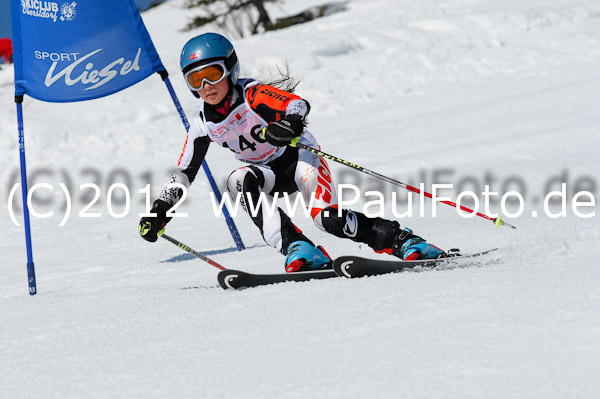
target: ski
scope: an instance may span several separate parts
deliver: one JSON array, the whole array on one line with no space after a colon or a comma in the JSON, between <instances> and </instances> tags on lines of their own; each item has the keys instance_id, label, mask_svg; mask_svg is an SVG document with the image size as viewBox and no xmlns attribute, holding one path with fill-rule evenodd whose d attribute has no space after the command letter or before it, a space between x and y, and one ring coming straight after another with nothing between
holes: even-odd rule
<instances>
[{"instance_id":1,"label":"ski","mask_svg":"<svg viewBox=\"0 0 600 399\"><path fill-rule=\"evenodd\" d=\"M218 282L223 289L236 289L247 288L290 281L298 282L302 281L306 281L314 279L324 279L338 277L335 271L332 269L287 273L269 274L256 274L230 269L222 270L218 275Z\"/></svg>"},{"instance_id":2,"label":"ski","mask_svg":"<svg viewBox=\"0 0 600 399\"><path fill-rule=\"evenodd\" d=\"M496 250L497 248L473 254L449 257L437 259L431 259L410 261L369 259L355 256L344 256L336 258L333 263L333 268L336 274L341 277L353 278L399 272L418 267L426 267L431 268L442 265L457 264L457 265L472 263L474 258L484 255Z\"/></svg>"},{"instance_id":3,"label":"ski","mask_svg":"<svg viewBox=\"0 0 600 399\"><path fill-rule=\"evenodd\" d=\"M419 267L432 267L451 264L462 264L472 262L475 258L497 250L493 249L473 254L437 259L411 261L370 259L353 256L343 256L335 259L333 263L333 269L288 273L264 274L257 274L231 269L226 269L219 272L218 277L219 285L224 289L241 289L285 282L301 282L316 279L325 279L337 277L344 277L353 278L391 273Z\"/></svg>"}]
</instances>

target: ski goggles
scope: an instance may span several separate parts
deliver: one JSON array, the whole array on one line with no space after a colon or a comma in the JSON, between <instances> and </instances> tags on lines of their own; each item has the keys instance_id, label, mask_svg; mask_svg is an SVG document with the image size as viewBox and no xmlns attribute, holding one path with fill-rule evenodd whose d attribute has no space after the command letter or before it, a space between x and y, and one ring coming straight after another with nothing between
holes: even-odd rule
<instances>
[{"instance_id":1,"label":"ski goggles","mask_svg":"<svg viewBox=\"0 0 600 399\"><path fill-rule=\"evenodd\" d=\"M229 73L223 61L218 61L195 68L185 73L184 77L189 88L193 91L202 89L206 82L212 85L219 83L229 75Z\"/></svg>"}]
</instances>

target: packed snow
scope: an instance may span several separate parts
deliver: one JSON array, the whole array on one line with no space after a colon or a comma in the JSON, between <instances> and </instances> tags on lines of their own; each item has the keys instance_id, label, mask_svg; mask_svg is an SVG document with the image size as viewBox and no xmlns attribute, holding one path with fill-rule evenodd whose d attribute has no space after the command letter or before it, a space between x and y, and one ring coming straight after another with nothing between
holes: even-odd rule
<instances>
[{"instance_id":1,"label":"packed snow","mask_svg":"<svg viewBox=\"0 0 600 399\"><path fill-rule=\"evenodd\" d=\"M179 156L187 134L158 75L107 98L72 104L49 104L26 97L23 110L29 184L48 183L55 189L38 191L33 200L38 213L54 212L50 218L32 217L32 236L39 294L28 296L24 229L11 221L9 207L23 225L19 190L9 206L8 195L19 179L19 153L12 69L0 69L0 197L3 202L0 220L4 235L0 243L0 398L418 398L596 398L600 389L600 233L596 216L600 157L600 3L586 0L470 0L349 0L344 11L279 31L233 39L244 76L266 79L287 62L293 75L302 80L296 92L312 104L309 127L324 151L412 185L439 183L455 184L444 193L454 199L463 191L482 192L486 183L497 194L488 211L501 212L518 229L498 228L484 218L464 218L453 208L437 203L435 218L428 198L421 218L418 197L413 196L413 215L398 221L443 249L458 247L465 253L500 248L477 266L403 273L351 280L339 279L273 285L238 291L223 291L216 282L217 270L162 239L152 245L139 238L136 227L147 198L139 190L151 183L153 201ZM200 174L178 212L189 214L168 224L167 233L226 267L259 273L283 272L283 257L265 244L247 214L234 218L247 249L238 253L223 219L214 217L208 181ZM186 32L180 30L196 12L182 7L183 0L170 0L142 15L188 117L194 116L198 100L191 96L178 70L180 49L188 39L213 27ZM392 217L392 191L397 193L399 213L408 209L405 191L330 162L337 183L355 184L362 190L358 210L374 199L364 193L378 189L385 195L385 217ZM384 259L366 247L325 234L299 213L292 220L333 256L354 255ZM238 163L229 151L213 146L206 158L220 187ZM288 1L269 7L274 17L293 14L323 1ZM101 217L81 218L78 213L94 199L92 189L78 190L84 182L100 185L101 197L86 213L100 213ZM74 209L62 227L66 199L58 183L69 189ZM107 202L109 186L124 183L132 199L127 213L123 189L115 189ZM543 209L546 195L560 190L566 182L564 205L556 192L551 205ZM523 196L522 216L514 194L499 201L510 190Z\"/></svg>"}]
</instances>

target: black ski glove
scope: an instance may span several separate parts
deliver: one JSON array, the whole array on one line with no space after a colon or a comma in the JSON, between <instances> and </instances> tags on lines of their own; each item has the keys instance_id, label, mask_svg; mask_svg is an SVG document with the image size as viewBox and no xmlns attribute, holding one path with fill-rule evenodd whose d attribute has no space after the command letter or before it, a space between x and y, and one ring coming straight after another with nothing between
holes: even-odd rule
<instances>
[{"instance_id":1,"label":"black ski glove","mask_svg":"<svg viewBox=\"0 0 600 399\"><path fill-rule=\"evenodd\" d=\"M139 224L139 233L142 238L150 242L155 242L160 235L164 232L164 227L172 218L165 215L171 207L167 202L160 200L156 200L154 203L150 213L153 213L157 216L151 217L141 217Z\"/></svg>"},{"instance_id":2,"label":"black ski glove","mask_svg":"<svg viewBox=\"0 0 600 399\"><path fill-rule=\"evenodd\" d=\"M278 146L286 146L296 137L300 136L303 132L304 128L300 115L289 115L280 121L272 122L263 131L263 138L267 140L271 145Z\"/></svg>"}]
</instances>

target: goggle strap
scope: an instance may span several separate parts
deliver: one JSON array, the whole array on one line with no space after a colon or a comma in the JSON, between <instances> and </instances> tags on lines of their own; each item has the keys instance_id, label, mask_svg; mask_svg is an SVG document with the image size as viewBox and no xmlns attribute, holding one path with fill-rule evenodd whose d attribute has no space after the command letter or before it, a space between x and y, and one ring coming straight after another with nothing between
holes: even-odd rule
<instances>
[{"instance_id":1,"label":"goggle strap","mask_svg":"<svg viewBox=\"0 0 600 399\"><path fill-rule=\"evenodd\" d=\"M232 54L225 60L225 65L228 71L231 71L232 69L238 61L238 59L235 50L234 50Z\"/></svg>"}]
</instances>

